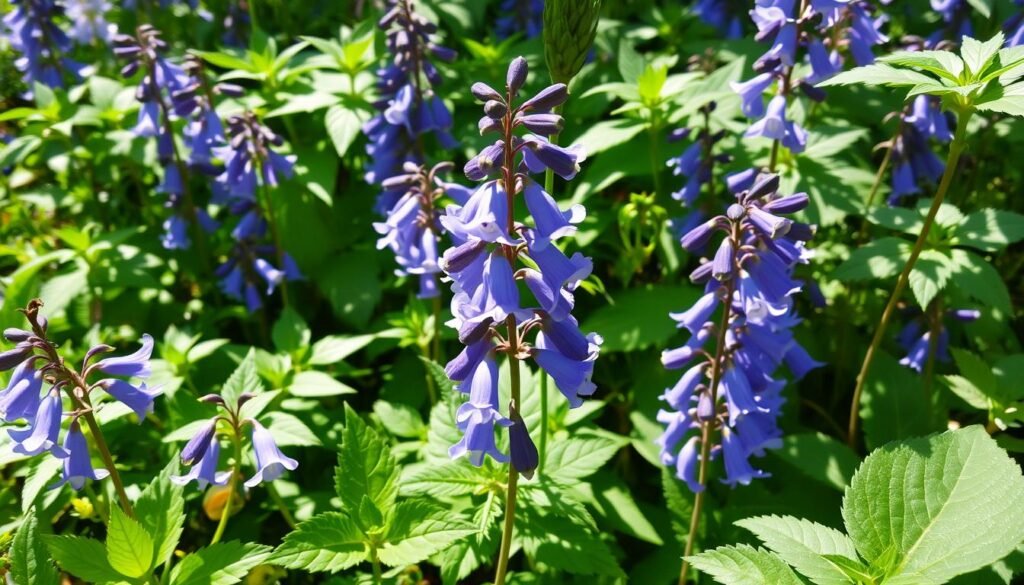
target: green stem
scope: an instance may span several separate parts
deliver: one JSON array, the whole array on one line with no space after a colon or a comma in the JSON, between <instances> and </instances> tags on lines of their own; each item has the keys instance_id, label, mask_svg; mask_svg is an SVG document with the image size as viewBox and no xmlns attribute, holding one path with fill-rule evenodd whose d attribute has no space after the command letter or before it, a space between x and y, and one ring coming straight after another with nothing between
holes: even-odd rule
<instances>
[{"instance_id":1,"label":"green stem","mask_svg":"<svg viewBox=\"0 0 1024 585\"><path fill-rule=\"evenodd\" d=\"M685 585L688 581L689 563L687 559L692 555L693 551L706 492L708 466L714 426L714 420L701 422L701 447L698 476L699 483L703 488L695 494L694 506L691 515L689 530L683 553L683 560L678 581L679 585ZM718 391L724 358L726 339L731 311L731 303L724 301L722 318L719 326L715 358L712 364L710 392L712 406L717 403ZM731 299L735 286L735 279L728 279L724 299ZM738 233L732 236L738 239Z\"/></svg>"},{"instance_id":2,"label":"green stem","mask_svg":"<svg viewBox=\"0 0 1024 585\"><path fill-rule=\"evenodd\" d=\"M441 352L442 316L442 301L440 293L433 298L433 326L432 351L431 359L435 361L439 361L441 357Z\"/></svg>"},{"instance_id":3,"label":"green stem","mask_svg":"<svg viewBox=\"0 0 1024 585\"><path fill-rule=\"evenodd\" d=\"M283 271L285 268L285 251L282 245L279 227L277 221L269 188L265 183L261 182L260 189L263 201L263 205L271 231L272 237L274 243L278 264L278 269ZM285 277L280 284L283 306L287 308L290 306L289 302L287 277Z\"/></svg>"},{"instance_id":4,"label":"green stem","mask_svg":"<svg viewBox=\"0 0 1024 585\"><path fill-rule=\"evenodd\" d=\"M250 29L252 33L259 30L258 22L256 13L255 0L247 0L247 4L250 21Z\"/></svg>"},{"instance_id":5,"label":"green stem","mask_svg":"<svg viewBox=\"0 0 1024 585\"><path fill-rule=\"evenodd\" d=\"M934 400L933 385L935 364L942 325L942 303L941 298L937 296L930 304L926 312L929 325L929 336L927 352L927 357L923 374L923 385L924 395L929 408L929 414L933 412Z\"/></svg>"},{"instance_id":6,"label":"green stem","mask_svg":"<svg viewBox=\"0 0 1024 585\"><path fill-rule=\"evenodd\" d=\"M108 470L110 478L114 486L123 511L130 517L134 517L134 511L131 503L126 493L122 479L115 465L108 446L100 428L94 417L92 410L91 405L86 402L85 412L82 416L85 420L89 429L96 447L99 452L105 468Z\"/></svg>"},{"instance_id":7,"label":"green stem","mask_svg":"<svg viewBox=\"0 0 1024 585\"><path fill-rule=\"evenodd\" d=\"M240 469L242 456L241 443L237 436L237 430L235 435L231 436L234 450L234 462L227 488L228 496L220 519L210 544L212 545L218 543L221 539L226 529L231 512L231 509L237 485L237 481L240 474Z\"/></svg>"},{"instance_id":8,"label":"green stem","mask_svg":"<svg viewBox=\"0 0 1024 585\"><path fill-rule=\"evenodd\" d=\"M538 466L537 473L538 477L542 474L546 452L548 429L549 424L548 413L548 376L546 372L541 372L539 388L540 396L540 429L538 456Z\"/></svg>"},{"instance_id":9,"label":"green stem","mask_svg":"<svg viewBox=\"0 0 1024 585\"><path fill-rule=\"evenodd\" d=\"M284 520L291 530L296 530L297 524L286 503L278 491L273 482L267 482L266 486L268 493L281 514Z\"/></svg>"},{"instance_id":10,"label":"green stem","mask_svg":"<svg viewBox=\"0 0 1024 585\"><path fill-rule=\"evenodd\" d=\"M956 173L957 165L966 144L967 125L973 112L969 110L960 113L958 124L947 158L945 169L934 199L909 257L898 278L867 351L858 376L851 403L847 441L849 445L855 446L859 422L859 411L860 401L870 368L899 300L909 281L910 275L918 258L923 250L938 211L947 193L953 177Z\"/></svg>"},{"instance_id":11,"label":"green stem","mask_svg":"<svg viewBox=\"0 0 1024 585\"><path fill-rule=\"evenodd\" d=\"M655 119L652 123L649 133L650 139L650 161L652 177L653 178L656 201L663 202L663 183L661 173L662 168L664 164L660 157L658 144L660 128L655 114Z\"/></svg>"},{"instance_id":12,"label":"green stem","mask_svg":"<svg viewBox=\"0 0 1024 585\"><path fill-rule=\"evenodd\" d=\"M371 552L373 571L373 580L376 585L383 585L382 569L378 554L377 553L377 549L374 547Z\"/></svg>"}]
</instances>

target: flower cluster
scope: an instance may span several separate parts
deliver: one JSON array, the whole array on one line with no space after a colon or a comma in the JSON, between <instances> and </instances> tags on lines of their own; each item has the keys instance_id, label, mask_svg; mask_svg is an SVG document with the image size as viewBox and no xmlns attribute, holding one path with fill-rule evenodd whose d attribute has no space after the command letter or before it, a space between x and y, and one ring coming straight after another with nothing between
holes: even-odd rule
<instances>
[{"instance_id":1,"label":"flower cluster","mask_svg":"<svg viewBox=\"0 0 1024 585\"><path fill-rule=\"evenodd\" d=\"M94 470L91 463L89 445L81 430L79 419L84 418L93 426L94 391L100 390L130 408L141 422L152 410L154 400L162 391L148 387L144 381L151 373L150 359L154 340L148 335L142 335L140 350L126 356L93 360L115 348L99 344L87 352L80 373L67 365L54 344L46 338L48 321L38 313L43 303L37 300L30 303L24 312L30 324L30 329L9 328L4 331L4 337L16 346L0 353L0 371L14 369L6 387L0 394L0 419L7 423L23 423L21 427L7 430L15 445L12 451L23 456L34 456L46 452L63 460L63 477L54 487L70 484L76 490L81 488L88 479L99 480L108 476L110 470ZM67 414L70 422L62 443L60 439L62 419ZM69 413L65 413L63 399L66 394L73 407ZM105 378L90 382L94 374L106 374Z\"/></svg>"},{"instance_id":2,"label":"flower cluster","mask_svg":"<svg viewBox=\"0 0 1024 585\"><path fill-rule=\"evenodd\" d=\"M793 306L793 295L801 290L801 283L793 278L794 266L809 259L804 243L814 235L812 226L781 217L802 210L808 203L807 194L778 195L779 176L746 171L734 177L730 185L737 198L724 214L710 219L683 236L683 246L692 252L704 249L719 232L725 234L710 261L705 261L691 273L691 281L705 283L705 293L690 309L670 316L692 335L684 346L662 352L662 364L669 370L688 368L677 384L660 396L669 408L659 411L658 418L667 428L658 440L663 464L675 466L678 476L695 492L704 489L696 474L701 458L723 456L727 485L745 484L766 474L750 465L749 457L762 455L765 449L778 446L781 432L776 424L784 401L781 394L786 382L773 376L783 363L797 379L818 365L796 341L791 330L799 321ZM721 432L721 445L701 444L702 436L710 442L711 433L690 433L706 425ZM711 337L717 337L717 348L712 352L704 349ZM720 307L723 315L718 325L713 317Z\"/></svg>"},{"instance_id":3,"label":"flower cluster","mask_svg":"<svg viewBox=\"0 0 1024 585\"><path fill-rule=\"evenodd\" d=\"M400 185L391 188L383 183L388 179L403 173L405 162L422 163L422 137L433 132L444 148L454 148L456 143L448 131L452 124L451 114L434 89L442 82L442 76L427 56L444 61L454 60L455 52L432 41L438 27L414 11L412 0L391 0L391 8L378 22L379 27L387 31L387 47L393 58L389 64L377 71L380 96L374 106L380 111L362 127L368 138L367 152L373 162L365 176L366 182L381 186L382 190L378 197L376 210L383 214L389 213L406 190Z\"/></svg>"},{"instance_id":4,"label":"flower cluster","mask_svg":"<svg viewBox=\"0 0 1024 585\"><path fill-rule=\"evenodd\" d=\"M529 476L537 462L537 452L518 413L516 390L507 417L499 411L497 353L506 353L511 360L532 359L554 379L554 383L574 408L597 389L590 379L602 339L594 333L584 335L571 314L576 286L591 273L593 263L579 252L569 257L556 245L556 241L575 232L586 211L578 204L565 212L530 174L550 170L568 181L576 175L583 154L577 149L560 148L542 137L559 132L564 120L551 112L568 98L565 84L554 84L516 106L516 98L527 77L527 62L521 57L511 61L503 94L479 81L472 86L472 94L485 105L479 126L483 134L494 132L501 136L465 164L467 178L482 182L463 205L450 205L440 220L457 245L445 251L441 266L453 282L452 319L448 324L457 330L465 349L445 367L448 375L470 399L458 409L457 422L464 437L449 450L452 458L467 455L473 464L481 465L486 454L503 463L510 458L496 448L494 426L510 427L511 462L516 470ZM532 219L532 226L515 221L515 204L520 194ZM537 306L531 306L520 297L519 280L531 292ZM531 331L537 331L533 345L524 340ZM520 266L523 256L531 261Z\"/></svg>"},{"instance_id":5,"label":"flower cluster","mask_svg":"<svg viewBox=\"0 0 1024 585\"><path fill-rule=\"evenodd\" d=\"M948 143L952 138L950 127L950 113L943 112L939 98L933 96L919 95L914 100L909 109L900 114L901 120L898 133L891 145L893 162L892 187L888 201L889 205L897 205L906 197L920 192L920 182L936 184L943 174L945 166L943 162L933 151L929 141L933 139L942 143Z\"/></svg>"},{"instance_id":6,"label":"flower cluster","mask_svg":"<svg viewBox=\"0 0 1024 585\"><path fill-rule=\"evenodd\" d=\"M14 9L3 17L4 35L13 50L21 55L15 60L15 67L25 75L24 80L29 87L28 97L31 97L31 87L34 81L50 87L59 87L63 85L62 74L70 74L78 81L86 71L86 67L64 56L71 48L71 41L66 33L54 23L54 19L63 13L63 7L54 0L8 0Z\"/></svg>"},{"instance_id":7,"label":"flower cluster","mask_svg":"<svg viewBox=\"0 0 1024 585\"><path fill-rule=\"evenodd\" d=\"M282 155L273 149L284 144L282 138L260 122L251 111L241 115L229 117L228 124L229 145L213 148L214 153L225 165L223 172L216 180L220 191L217 202L225 205L239 219L231 233L235 245L230 258L216 269L223 292L230 297L245 302L251 312L263 306L260 293L261 283L265 285L265 294L269 297L282 282L302 279L302 275L291 256L281 248L272 213L269 188L278 185L280 179L291 177L296 155ZM269 225L274 237L273 244L265 243ZM268 261L268 257L277 259L277 267Z\"/></svg>"},{"instance_id":8,"label":"flower cluster","mask_svg":"<svg viewBox=\"0 0 1024 585\"><path fill-rule=\"evenodd\" d=\"M771 48L755 62L756 76L745 83L733 83L733 89L741 95L743 113L749 118L756 120L746 132L746 137L762 137L771 139L794 153L802 152L806 145L807 133L799 124L787 118L787 104L797 87L810 98L819 101L824 99L824 92L813 86L839 72L843 65L843 49L861 66L874 61L872 47L888 40L879 30L885 21L885 17L875 17L870 3L863 0L758 0L751 14L758 31L755 39L769 42ZM801 79L793 79L794 68L804 56L810 63L810 73ZM762 97L774 85L777 89L766 108Z\"/></svg>"},{"instance_id":9,"label":"flower cluster","mask_svg":"<svg viewBox=\"0 0 1024 585\"><path fill-rule=\"evenodd\" d=\"M705 126L698 130L696 138L683 152L680 156L669 159L668 166L672 168L674 175L688 178L682 188L672 194L672 198L682 202L685 207L690 207L695 203L703 185L710 183L713 177L713 168L716 163L728 163L732 158L726 154L714 155L712 151L715 145L725 137L725 130L711 133L707 123L708 118L716 106L715 102L710 102L700 109L705 118ZM668 140L673 141L688 138L694 131L690 128L681 128L671 133Z\"/></svg>"},{"instance_id":10,"label":"flower cluster","mask_svg":"<svg viewBox=\"0 0 1024 585\"><path fill-rule=\"evenodd\" d=\"M203 230L210 231L216 228L216 224L205 211L190 204L187 195L188 184L187 169L176 144L172 123L172 117L186 117L196 109L198 102L196 98L197 83L184 68L169 61L162 54L167 45L160 37L160 32L148 24L138 27L135 36L118 34L114 38L114 54L129 61L120 71L125 78L133 77L140 70L144 72L136 91L136 98L140 103L138 119L133 131L137 136L156 139L158 160L163 168L163 178L156 190L167 197L165 205L173 212L164 223L163 246L168 249L188 249L191 244L188 234L188 226L195 220Z\"/></svg>"},{"instance_id":11,"label":"flower cluster","mask_svg":"<svg viewBox=\"0 0 1024 585\"><path fill-rule=\"evenodd\" d=\"M419 277L419 298L431 298L439 296L438 275L441 271L438 260L438 239L441 229L435 202L445 193L458 204L465 205L472 191L460 185L441 180L440 175L453 167L452 163L440 163L429 170L424 166L408 162L404 166L405 173L387 179L384 183L386 190L402 186L407 190L395 204L386 221L374 223L374 228L382 236L378 241L378 248L390 248L394 253L399 266L398 275L415 275Z\"/></svg>"},{"instance_id":12,"label":"flower cluster","mask_svg":"<svg viewBox=\"0 0 1024 585\"><path fill-rule=\"evenodd\" d=\"M191 467L185 475L172 476L171 480L181 486L195 480L201 490L208 485L227 485L234 472L218 471L221 447L218 434L221 430L229 437L235 447L235 467L240 466L241 442L244 426L251 426L251 443L255 459L255 474L243 483L248 488L277 479L286 471L294 471L299 462L282 454L269 430L253 418L244 418L241 413L243 405L252 398L252 394L242 393L233 404L229 404L220 395L212 394L199 398L203 402L216 404L223 413L208 419L183 448L180 454L181 464Z\"/></svg>"},{"instance_id":13,"label":"flower cluster","mask_svg":"<svg viewBox=\"0 0 1024 585\"><path fill-rule=\"evenodd\" d=\"M901 359L900 364L921 373L927 363L930 350L932 330L929 326L927 316L921 312L917 317L908 322L897 336L897 342L909 353ZM941 319L937 326L938 337L936 343L934 359L940 362L948 362L950 358L948 349L949 334L947 329ZM973 322L980 318L981 312L975 309L955 309L946 312L947 316L961 322Z\"/></svg>"}]
</instances>

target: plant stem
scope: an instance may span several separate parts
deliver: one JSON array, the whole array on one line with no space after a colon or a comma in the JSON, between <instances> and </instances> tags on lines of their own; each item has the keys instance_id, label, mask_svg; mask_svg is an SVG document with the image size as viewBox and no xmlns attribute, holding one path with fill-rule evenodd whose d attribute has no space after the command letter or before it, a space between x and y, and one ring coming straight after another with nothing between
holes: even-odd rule
<instances>
[{"instance_id":1,"label":"plant stem","mask_svg":"<svg viewBox=\"0 0 1024 585\"><path fill-rule=\"evenodd\" d=\"M234 498L241 464L241 443L237 436L233 435L232 440L234 451L234 464L232 468L227 488L228 496L214 535L210 543L212 545L220 541L225 531L231 512L232 502Z\"/></svg>"},{"instance_id":2,"label":"plant stem","mask_svg":"<svg viewBox=\"0 0 1024 585\"><path fill-rule=\"evenodd\" d=\"M382 569L378 554L376 548L374 547L371 552L373 571L373 580L376 585L383 585Z\"/></svg>"},{"instance_id":3,"label":"plant stem","mask_svg":"<svg viewBox=\"0 0 1024 585\"><path fill-rule=\"evenodd\" d=\"M276 253L278 264L278 269L284 271L285 269L285 252L282 246L279 228L277 223L270 192L268 185L261 181L260 186L260 190L262 194L263 205L271 231ZM284 276L280 284L280 288L284 307L289 307L288 284L287 276Z\"/></svg>"},{"instance_id":4,"label":"plant stem","mask_svg":"<svg viewBox=\"0 0 1024 585\"><path fill-rule=\"evenodd\" d=\"M297 524L286 503L278 491L273 482L267 482L266 486L268 493L271 497L286 523L291 530L296 530Z\"/></svg>"},{"instance_id":5,"label":"plant stem","mask_svg":"<svg viewBox=\"0 0 1024 585\"><path fill-rule=\"evenodd\" d=\"M134 513L132 505L126 493L123 482L116 468L108 446L100 428L94 417L90 404L86 403L87 408L82 416L86 422L105 467L108 471L121 505L123 511L130 517L134 517Z\"/></svg>"},{"instance_id":6,"label":"plant stem","mask_svg":"<svg viewBox=\"0 0 1024 585\"><path fill-rule=\"evenodd\" d=\"M542 371L540 377L539 391L540 395L540 432L538 450L538 462L537 475L538 477L542 474L545 459L549 421L548 416L548 377L547 373Z\"/></svg>"},{"instance_id":7,"label":"plant stem","mask_svg":"<svg viewBox=\"0 0 1024 585\"><path fill-rule=\"evenodd\" d=\"M929 414L931 414L934 403L933 387L935 363L942 329L942 300L938 296L931 301L926 311L929 327L929 335L926 361L923 376L923 386L924 396L929 408Z\"/></svg>"},{"instance_id":8,"label":"plant stem","mask_svg":"<svg viewBox=\"0 0 1024 585\"><path fill-rule=\"evenodd\" d=\"M695 494L694 506L691 514L690 525L687 540L684 547L683 560L678 581L679 585L687 585L689 564L687 559L693 553L695 538L697 533L705 495L707 482L707 475L714 421L702 421L701 430L701 446L698 479L702 489ZM712 406L717 403L717 396L725 350L726 336L731 315L731 300L735 287L735 277L728 280L725 291L726 302L723 302L723 315L719 326L715 358L712 364L710 392ZM734 233L734 239L739 235Z\"/></svg>"},{"instance_id":9,"label":"plant stem","mask_svg":"<svg viewBox=\"0 0 1024 585\"><path fill-rule=\"evenodd\" d=\"M851 403L847 441L850 446L855 446L859 422L859 410L861 395L875 355L881 343L900 297L908 284L910 274L923 249L938 211L945 197L955 173L960 156L966 145L967 125L973 112L969 110L960 114L956 131L950 146L945 169L934 199L909 257L898 278L867 351L858 376Z\"/></svg>"}]
</instances>

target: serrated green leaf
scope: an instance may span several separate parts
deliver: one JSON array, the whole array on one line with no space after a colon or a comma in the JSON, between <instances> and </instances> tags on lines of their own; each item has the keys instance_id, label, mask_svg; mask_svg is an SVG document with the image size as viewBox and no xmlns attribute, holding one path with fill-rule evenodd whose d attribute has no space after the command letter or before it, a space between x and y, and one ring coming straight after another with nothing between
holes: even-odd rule
<instances>
[{"instance_id":1,"label":"serrated green leaf","mask_svg":"<svg viewBox=\"0 0 1024 585\"><path fill-rule=\"evenodd\" d=\"M994 37L983 43L965 35L961 40L961 56L971 75L979 79L1003 45L1005 38L999 31ZM972 4L984 4L984 0L967 0ZM990 15L990 10L988 14L983 14L987 19Z\"/></svg>"},{"instance_id":2,"label":"serrated green leaf","mask_svg":"<svg viewBox=\"0 0 1024 585\"><path fill-rule=\"evenodd\" d=\"M959 58L947 51L925 50L927 51L897 51L887 55L880 56L876 61L885 64L907 67L916 67L937 75L954 83L958 82L959 73L962 69L962 62L958 65Z\"/></svg>"},{"instance_id":3,"label":"serrated green leaf","mask_svg":"<svg viewBox=\"0 0 1024 585\"><path fill-rule=\"evenodd\" d=\"M524 495L531 496L517 511L515 522L515 533L520 536L523 548L535 562L573 574L623 577L622 571L605 542L597 537L591 522L583 522L579 515L589 516L580 504L568 501L564 498L544 501L544 498L555 497L550 492L524 491Z\"/></svg>"},{"instance_id":4,"label":"serrated green leaf","mask_svg":"<svg viewBox=\"0 0 1024 585\"><path fill-rule=\"evenodd\" d=\"M599 469L624 445L620 442L601 435L594 435L585 437L571 437L565 440L551 443L548 447L544 467L546 473L556 480L567 482L589 476Z\"/></svg>"},{"instance_id":5,"label":"serrated green leaf","mask_svg":"<svg viewBox=\"0 0 1024 585\"><path fill-rule=\"evenodd\" d=\"M258 393L263 390L263 385L257 373L255 351L251 347L246 355L224 384L221 390L221 395L228 404L235 404L243 392Z\"/></svg>"},{"instance_id":6,"label":"serrated green leaf","mask_svg":"<svg viewBox=\"0 0 1024 585\"><path fill-rule=\"evenodd\" d=\"M940 291L944 289L955 268L952 259L943 252L936 250L924 250L920 255L917 262L911 272L909 278L910 287L918 303L922 310L926 309L931 302Z\"/></svg>"},{"instance_id":7,"label":"serrated green leaf","mask_svg":"<svg viewBox=\"0 0 1024 585\"><path fill-rule=\"evenodd\" d=\"M53 559L63 570L87 582L96 583L121 582L125 581L125 576L117 572L110 564L104 544L94 539L75 536L44 536L43 540Z\"/></svg>"},{"instance_id":8,"label":"serrated green leaf","mask_svg":"<svg viewBox=\"0 0 1024 585\"><path fill-rule=\"evenodd\" d=\"M264 545L234 541L213 544L187 555L177 563L171 573L171 585L228 585L242 581L252 569L266 561L271 556L271 548Z\"/></svg>"},{"instance_id":9,"label":"serrated green leaf","mask_svg":"<svg viewBox=\"0 0 1024 585\"><path fill-rule=\"evenodd\" d=\"M398 492L398 472L394 458L389 447L377 431L367 426L355 411L346 403L345 408L345 425L342 431L337 470L335 476L335 487L344 509L353 512L357 511L364 496L368 496L378 510L387 515L392 511Z\"/></svg>"},{"instance_id":10,"label":"serrated green leaf","mask_svg":"<svg viewBox=\"0 0 1024 585\"><path fill-rule=\"evenodd\" d=\"M844 499L843 514L847 529L864 559L874 561L889 549L895 549L897 574L916 574L935 582L943 582L997 561L1012 552L1024 538L1024 480L1020 469L979 425L888 446L871 453L857 472ZM966 526L984 526L983 530L969 530Z\"/></svg>"},{"instance_id":11,"label":"serrated green leaf","mask_svg":"<svg viewBox=\"0 0 1024 585\"><path fill-rule=\"evenodd\" d=\"M800 579L786 563L774 554L763 549L756 549L748 545L719 547L688 558L692 565L697 569L712 576L716 581L725 585L802 585Z\"/></svg>"},{"instance_id":12,"label":"serrated green leaf","mask_svg":"<svg viewBox=\"0 0 1024 585\"><path fill-rule=\"evenodd\" d=\"M368 559L368 551L365 537L354 520L339 512L325 512L299 524L296 529L285 536L285 540L266 561L287 568L315 572L329 572L334 573L354 566Z\"/></svg>"},{"instance_id":13,"label":"serrated green leaf","mask_svg":"<svg viewBox=\"0 0 1024 585\"><path fill-rule=\"evenodd\" d=\"M985 19L991 18L992 14L992 0L967 0L967 3L977 11ZM1000 39L997 48L1001 46L1003 41L1001 32L996 36ZM965 36L962 40L965 44L969 40L975 40Z\"/></svg>"},{"instance_id":14,"label":"serrated green leaf","mask_svg":"<svg viewBox=\"0 0 1024 585\"><path fill-rule=\"evenodd\" d=\"M35 508L29 510L15 534L8 554L10 562L9 569L12 582L21 585L56 585L61 582L59 576L50 560L50 556L42 538L42 528Z\"/></svg>"},{"instance_id":15,"label":"serrated green leaf","mask_svg":"<svg viewBox=\"0 0 1024 585\"><path fill-rule=\"evenodd\" d=\"M844 443L822 433L801 433L785 435L782 446L769 452L773 455L794 466L809 477L842 491L846 489L860 461L856 453Z\"/></svg>"},{"instance_id":16,"label":"serrated green leaf","mask_svg":"<svg viewBox=\"0 0 1024 585\"><path fill-rule=\"evenodd\" d=\"M845 281L865 280L871 278L883 279L896 276L902 268L910 253L910 243L898 238L887 237L875 240L862 247L855 249L850 255L834 272L835 278Z\"/></svg>"},{"instance_id":17,"label":"serrated green leaf","mask_svg":"<svg viewBox=\"0 0 1024 585\"><path fill-rule=\"evenodd\" d=\"M144 576L152 569L154 561L154 545L152 537L142 526L139 522L125 514L120 508L115 506L111 508L106 545L107 559L113 569L128 577L137 578Z\"/></svg>"},{"instance_id":18,"label":"serrated green leaf","mask_svg":"<svg viewBox=\"0 0 1024 585\"><path fill-rule=\"evenodd\" d=\"M373 411L380 420L382 425L393 435L405 438L420 438L426 433L426 427L419 412L414 408L406 404L390 402L383 400L377 400L373 406Z\"/></svg>"},{"instance_id":19,"label":"serrated green leaf","mask_svg":"<svg viewBox=\"0 0 1024 585\"><path fill-rule=\"evenodd\" d=\"M968 215L966 219L960 224L954 232L954 243L979 249L983 251L992 252L999 251L1008 245L1024 239L1024 215L1008 211L989 209L984 209Z\"/></svg>"},{"instance_id":20,"label":"serrated green leaf","mask_svg":"<svg viewBox=\"0 0 1024 585\"><path fill-rule=\"evenodd\" d=\"M409 495L417 494L438 497L447 497L472 494L480 490L490 479L463 458L443 464L433 464L418 466L410 473L403 476L400 483L402 493Z\"/></svg>"},{"instance_id":21,"label":"serrated green leaf","mask_svg":"<svg viewBox=\"0 0 1024 585\"><path fill-rule=\"evenodd\" d=\"M423 499L403 501L397 505L386 536L387 543L377 551L381 562L389 566L403 566L418 563L447 548L451 543L476 533L477 527L448 508Z\"/></svg>"},{"instance_id":22,"label":"serrated green leaf","mask_svg":"<svg viewBox=\"0 0 1024 585\"><path fill-rule=\"evenodd\" d=\"M817 585L847 585L848 581L845 573L821 555L835 555L844 557L854 561L858 560L857 552L851 539L840 531L809 521L786 516L762 516L738 521L737 525L750 531L770 550L776 554L783 560Z\"/></svg>"},{"instance_id":23,"label":"serrated green leaf","mask_svg":"<svg viewBox=\"0 0 1024 585\"><path fill-rule=\"evenodd\" d=\"M179 542L185 522L183 487L172 482L169 477L178 473L178 458L174 457L157 478L146 486L135 503L135 512L139 522L148 534L152 536L155 547L155 558L158 563L170 558Z\"/></svg>"},{"instance_id":24,"label":"serrated green leaf","mask_svg":"<svg viewBox=\"0 0 1024 585\"><path fill-rule=\"evenodd\" d=\"M284 412L270 412L265 415L264 419L271 434L279 446L318 446L322 444L317 436L303 421L294 415Z\"/></svg>"},{"instance_id":25,"label":"serrated green leaf","mask_svg":"<svg viewBox=\"0 0 1024 585\"><path fill-rule=\"evenodd\" d=\"M849 578L852 583L874 583L878 577L866 566L860 560L853 560L847 557L840 555L823 555L823 557L829 561Z\"/></svg>"}]
</instances>

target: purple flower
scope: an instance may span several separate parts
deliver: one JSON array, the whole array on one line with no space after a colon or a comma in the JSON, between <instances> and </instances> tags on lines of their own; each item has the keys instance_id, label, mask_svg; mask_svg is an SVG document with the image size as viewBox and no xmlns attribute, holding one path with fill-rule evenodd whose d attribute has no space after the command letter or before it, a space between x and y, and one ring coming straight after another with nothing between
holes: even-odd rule
<instances>
[{"instance_id":1,"label":"purple flower","mask_svg":"<svg viewBox=\"0 0 1024 585\"><path fill-rule=\"evenodd\" d=\"M70 74L76 81L80 79L86 68L80 64L62 55L71 49L70 38L54 23L54 17L60 14L61 7L53 0L9 0L13 9L3 17L4 35L11 47L19 56L14 63L15 67L25 75L24 80L29 87L26 97L31 98L31 87L34 81L50 87L61 87L63 74Z\"/></svg>"},{"instance_id":2,"label":"purple flower","mask_svg":"<svg viewBox=\"0 0 1024 585\"><path fill-rule=\"evenodd\" d=\"M109 472L105 469L94 470L90 457L88 443L77 422L73 422L65 436L63 448L67 455L63 460L62 478L56 483L51 485L49 489L59 488L68 483L75 490L81 490L87 480L99 481L109 476Z\"/></svg>"},{"instance_id":3,"label":"purple flower","mask_svg":"<svg viewBox=\"0 0 1024 585\"><path fill-rule=\"evenodd\" d=\"M153 402L163 391L158 388L149 389L145 383L136 386L119 379L105 379L98 384L110 395L130 408L137 416L141 424L147 415L153 411Z\"/></svg>"},{"instance_id":4,"label":"purple flower","mask_svg":"<svg viewBox=\"0 0 1024 585\"><path fill-rule=\"evenodd\" d=\"M69 36L80 44L91 44L94 40L104 43L109 43L117 27L106 20L106 14L112 9L112 5L106 0L65 0L66 4L65 14L73 23L73 27Z\"/></svg>"},{"instance_id":5,"label":"purple flower","mask_svg":"<svg viewBox=\"0 0 1024 585\"><path fill-rule=\"evenodd\" d=\"M29 419L35 416L41 401L40 393L42 388L42 373L34 368L34 360L29 359L22 362L14 371L6 388L0 395L0 417L6 422L13 422L20 419Z\"/></svg>"},{"instance_id":6,"label":"purple flower","mask_svg":"<svg viewBox=\"0 0 1024 585\"><path fill-rule=\"evenodd\" d=\"M220 446L216 437L211 434L202 436L206 445L201 449L202 453L197 460L192 460L188 473L178 476L172 476L171 481L178 485L185 485L192 481L196 481L199 489L203 490L209 485L226 485L231 475L231 471L217 472L219 462ZM182 451L182 459L184 463L185 450ZM197 453L199 449L194 449Z\"/></svg>"},{"instance_id":7,"label":"purple flower","mask_svg":"<svg viewBox=\"0 0 1024 585\"><path fill-rule=\"evenodd\" d=\"M33 456L49 450L54 457L63 458L67 456L67 452L58 443L63 407L59 389L51 389L40 402L37 411L30 421L30 426L25 429L12 429L7 432L16 444L13 448L13 452L27 456Z\"/></svg>"},{"instance_id":8,"label":"purple flower","mask_svg":"<svg viewBox=\"0 0 1024 585\"><path fill-rule=\"evenodd\" d=\"M579 359L565 355L558 346L550 342L543 331L537 334L533 357L538 365L550 375L558 388L569 402L570 408L581 407L584 398L593 395L597 387L591 380L594 362L598 356L603 339L593 332L587 337L588 345L588 352L585 358Z\"/></svg>"},{"instance_id":9,"label":"purple flower","mask_svg":"<svg viewBox=\"0 0 1024 585\"><path fill-rule=\"evenodd\" d=\"M93 368L109 375L142 378L148 378L151 373L151 367L150 360L154 344L153 338L148 334L143 334L141 338L141 347L135 352L126 356L106 358L96 363Z\"/></svg>"},{"instance_id":10,"label":"purple flower","mask_svg":"<svg viewBox=\"0 0 1024 585\"><path fill-rule=\"evenodd\" d=\"M257 471L252 477L244 482L245 487L252 488L261 483L272 481L282 475L286 470L292 471L297 468L299 462L284 455L277 446L271 433L257 421L250 419L249 421L252 426L252 441Z\"/></svg>"},{"instance_id":11,"label":"purple flower","mask_svg":"<svg viewBox=\"0 0 1024 585\"><path fill-rule=\"evenodd\" d=\"M484 456L488 455L496 461L504 463L509 461L509 457L499 451L496 445L494 431L495 424L508 427L513 424L511 420L501 415L497 410L498 394L498 372L497 365L493 357L489 355L481 360L469 378L460 385L460 389L465 386L469 386L469 401L461 405L456 414L457 427L464 433L462 439L449 449L449 456L454 459L466 455L474 466L482 465Z\"/></svg>"}]
</instances>

